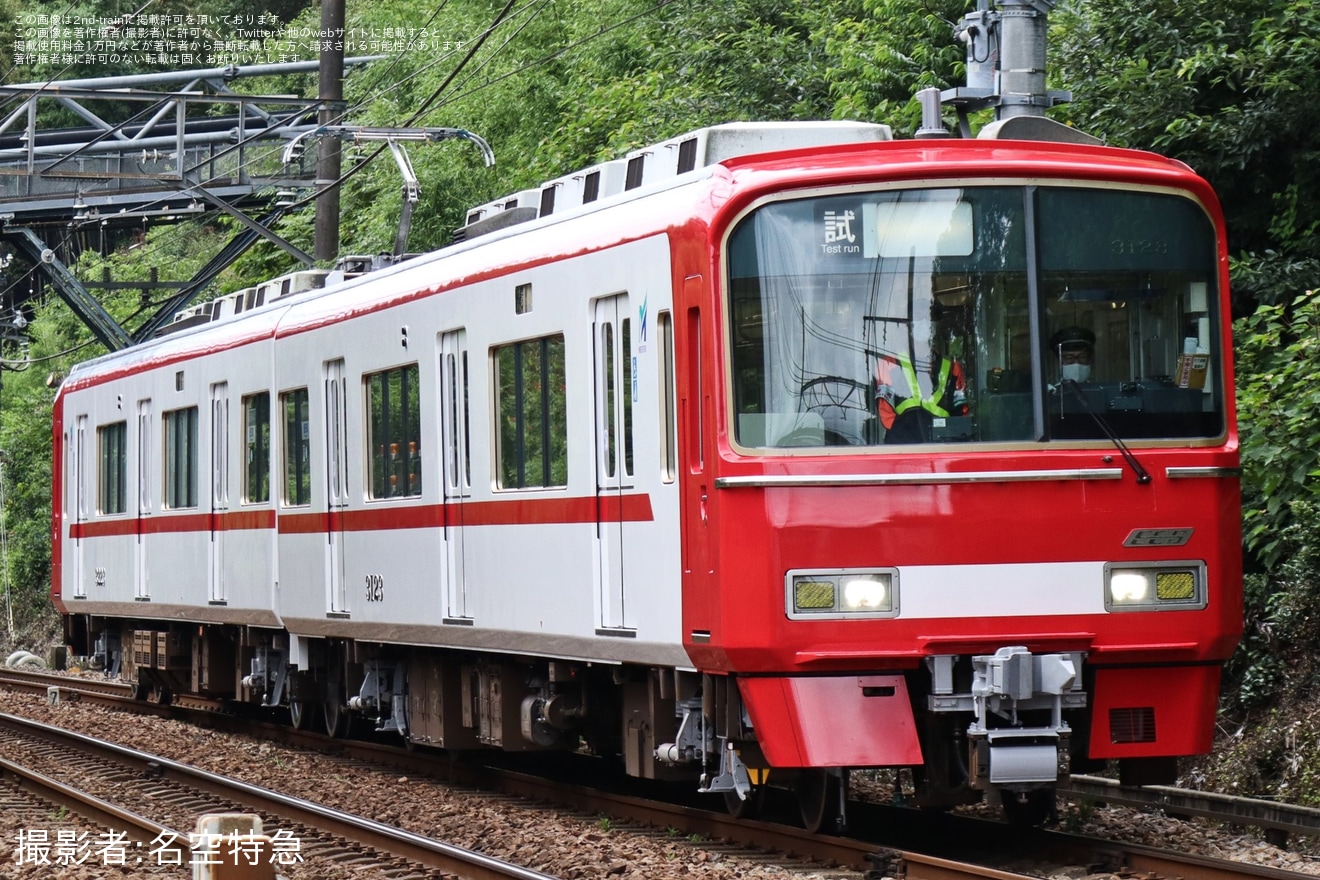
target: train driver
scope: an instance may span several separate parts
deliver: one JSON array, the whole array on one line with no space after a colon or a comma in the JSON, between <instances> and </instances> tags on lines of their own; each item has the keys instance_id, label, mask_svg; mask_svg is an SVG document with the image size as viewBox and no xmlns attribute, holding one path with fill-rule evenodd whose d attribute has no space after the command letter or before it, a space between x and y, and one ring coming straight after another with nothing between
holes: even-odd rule
<instances>
[{"instance_id":1,"label":"train driver","mask_svg":"<svg viewBox=\"0 0 1320 880\"><path fill-rule=\"evenodd\" d=\"M1050 338L1050 346L1057 353L1059 368L1059 377L1061 381L1085 382L1089 380L1094 357L1095 333L1080 326L1071 326L1060 329Z\"/></svg>"},{"instance_id":2,"label":"train driver","mask_svg":"<svg viewBox=\"0 0 1320 880\"><path fill-rule=\"evenodd\" d=\"M879 355L876 366L876 395L879 420L885 431L884 443L901 444L930 442L936 419L964 416L969 412L964 371L959 362L940 353L929 341L930 326L924 322L913 321L912 350L920 352L916 358L902 353L887 353Z\"/></svg>"}]
</instances>

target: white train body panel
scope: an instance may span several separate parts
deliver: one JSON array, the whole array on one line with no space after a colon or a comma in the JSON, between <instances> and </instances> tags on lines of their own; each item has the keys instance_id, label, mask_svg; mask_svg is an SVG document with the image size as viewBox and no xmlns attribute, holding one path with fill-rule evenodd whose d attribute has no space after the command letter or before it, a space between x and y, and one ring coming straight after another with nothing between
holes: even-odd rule
<instances>
[{"instance_id":1,"label":"white train body panel","mask_svg":"<svg viewBox=\"0 0 1320 880\"><path fill-rule=\"evenodd\" d=\"M455 254L421 260L96 361L76 371L62 400L70 451L81 423L88 465L98 453L97 430L119 420L143 420L151 428L128 450L130 502L123 514L99 514L94 466L78 476L86 512L67 519L63 593L82 612L283 626L296 635L363 639L613 661L640 659L686 666L681 640L677 485L661 473L659 346L646 338L648 317L671 307L669 240L661 234L556 261L536 257L538 247L557 248L553 224L539 236L524 237L527 265L506 274L488 270L490 244L479 241ZM631 377L631 474L604 463L605 448L620 462L623 440L606 441L599 394L567 394L567 425L597 425L596 437L579 430L567 437L567 486L503 489L497 483L496 443L484 414L495 399L494 347L549 336L563 336L564 382L569 389L596 388L598 318L630 323L631 353L625 372L616 353L614 375ZM371 498L365 376L417 365L421 435L419 495ZM196 406L197 469L194 504L164 507L166 414ZM318 470L301 505L284 500L282 394L306 388L307 456ZM467 360L466 462L461 479L439 454L447 440L442 422L442 352ZM269 500L250 504L245 494L245 398L261 392L269 394ZM516 286L531 285L533 306L515 315ZM465 285L458 280L480 273L489 276Z\"/></svg>"}]
</instances>

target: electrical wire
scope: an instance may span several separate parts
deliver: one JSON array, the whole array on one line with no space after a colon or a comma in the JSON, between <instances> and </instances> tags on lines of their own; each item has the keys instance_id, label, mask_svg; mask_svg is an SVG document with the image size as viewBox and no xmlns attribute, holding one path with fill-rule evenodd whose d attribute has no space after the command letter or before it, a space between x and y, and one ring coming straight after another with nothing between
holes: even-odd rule
<instances>
[{"instance_id":1,"label":"electrical wire","mask_svg":"<svg viewBox=\"0 0 1320 880\"><path fill-rule=\"evenodd\" d=\"M517 29L460 81L460 88L470 82L509 46L535 18L547 1L537 0L514 13L515 0L509 0L490 25L486 28L457 65L408 119L404 125L411 125L431 110L458 102L498 83L546 64L611 32L656 13L677 0L660 0L654 5L501 75L487 80L477 87L461 92L442 101L440 97L456 80L490 37L507 22L516 18L526 16ZM328 184L290 206L290 211L312 202L331 187L342 185L383 152L386 146L382 145L369 154L366 159ZM385 87L377 88L338 117L341 121L353 110L366 106L380 96L395 90L424 71L418 70ZM184 230L165 239L155 241L139 256L148 258L188 232ZM282 147L276 146L266 151L258 151L240 164L242 168L269 158ZM208 212L196 220L197 225L211 222L220 212ZM166 205L177 194L171 194L146 205ZM400 62L401 56L392 61L381 75L382 80ZM433 22L448 1L444 0L426 21ZM138 15L155 0L149 1L130 17ZM0 298L19 283L21 278L4 291L0 291ZM168 298L163 298L154 304L168 303ZM62 245L68 242L67 234Z\"/></svg>"},{"instance_id":2,"label":"electrical wire","mask_svg":"<svg viewBox=\"0 0 1320 880\"><path fill-rule=\"evenodd\" d=\"M405 122L405 126L410 125L423 115L429 106L472 58L502 21L507 17L517 0L508 0L489 27L477 39L455 69L451 71L414 114ZM383 144L371 152L365 160L312 193L289 206L288 210L292 211L313 202L326 192L341 185L354 176L388 148Z\"/></svg>"},{"instance_id":3,"label":"electrical wire","mask_svg":"<svg viewBox=\"0 0 1320 880\"><path fill-rule=\"evenodd\" d=\"M470 48L458 65L407 120L403 126L412 125L431 109L448 105L469 97L497 83L547 63L604 35L655 13L677 0L662 0L649 8L488 81L479 86L437 103L441 94L452 84L490 36L510 17L516 0L510 0ZM292 205L291 209L299 208L314 201L327 190L344 183L382 153L387 147L382 145L371 152L361 163ZM428 69L424 68L385 86L370 92L335 118L337 123L382 96L398 89ZM497 57L500 53L533 19L529 17L515 32L461 82L466 84ZM248 155L239 165L240 169L266 161L282 150L281 144L264 151L249 149ZM517 12L519 17L531 10L534 14L546 1L538 0ZM178 194L172 193L144 206L164 205ZM449 1L444 0L426 21L432 22ZM386 67L382 78L401 61L399 55ZM130 122L149 113L149 109L136 114L125 122ZM129 18L138 15L156 0L150 0ZM205 186L209 179L198 182L198 186Z\"/></svg>"},{"instance_id":4,"label":"electrical wire","mask_svg":"<svg viewBox=\"0 0 1320 880\"><path fill-rule=\"evenodd\" d=\"M485 81L480 85L466 92L459 92L437 106L446 106L465 99L501 82L548 63L597 39L613 31L656 13L681 0L658 0L654 6L597 31L588 36L559 48L524 65Z\"/></svg>"},{"instance_id":5,"label":"electrical wire","mask_svg":"<svg viewBox=\"0 0 1320 880\"><path fill-rule=\"evenodd\" d=\"M116 29L124 26L141 14L154 3L160 0L147 0L138 10L123 17L122 21L117 25ZM57 82L61 76L76 64L72 61L65 65L52 76L40 87L39 92ZM0 83L8 82L10 75L18 66L15 61L0 77ZM11 100L16 100L25 96L11 95L0 99L0 110L4 109ZM78 0L71 0L59 14L61 18L78 4ZM25 100L29 99L34 96L28 96Z\"/></svg>"}]
</instances>

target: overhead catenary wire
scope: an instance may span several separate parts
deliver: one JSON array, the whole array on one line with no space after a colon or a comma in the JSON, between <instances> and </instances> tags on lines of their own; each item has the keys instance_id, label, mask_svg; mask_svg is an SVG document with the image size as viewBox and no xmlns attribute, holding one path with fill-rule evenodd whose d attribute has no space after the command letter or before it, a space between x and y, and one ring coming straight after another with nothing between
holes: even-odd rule
<instances>
[{"instance_id":1,"label":"overhead catenary wire","mask_svg":"<svg viewBox=\"0 0 1320 880\"><path fill-rule=\"evenodd\" d=\"M400 127L410 126L431 110L477 94L483 89L549 62L619 28L655 13L677 0L662 0L649 7L506 73L488 80L481 85L441 102L439 98L471 61L490 36L511 20L529 13L533 16L545 5L546 0L537 0L515 11L515 0L510 1L474 42L460 62ZM432 64L380 88L374 88L336 117L336 124L425 72ZM329 188L340 185L358 173L387 148L383 145L374 149L363 161L292 205L291 209L303 207ZM238 166L239 170L267 161L282 149L278 144L267 150L249 148L247 156ZM495 58L532 19L528 17L509 39L502 44L460 82L466 83ZM447 4L447 0L436 7L427 22L433 21ZM384 69L386 75L401 62L401 56L391 61ZM165 205L171 196L164 196L148 205ZM205 186L208 181L199 181L196 185Z\"/></svg>"},{"instance_id":2,"label":"overhead catenary wire","mask_svg":"<svg viewBox=\"0 0 1320 880\"><path fill-rule=\"evenodd\" d=\"M421 106L403 125L407 126L412 125L464 67L475 55L494 31L509 14L517 0L508 0L489 27L484 30L460 61L455 69L451 71ZM339 186L354 176L363 168L387 149L388 145L381 145L371 152L365 161L342 173L334 180L315 190L312 194L294 202L287 208L291 211L315 201L325 191Z\"/></svg>"},{"instance_id":3,"label":"overhead catenary wire","mask_svg":"<svg viewBox=\"0 0 1320 880\"><path fill-rule=\"evenodd\" d=\"M509 0L509 1L490 27L486 30L471 48L467 55L455 70L451 73L446 82L451 81L453 77L471 58L493 31L508 14L515 4L516 0ZM257 156L251 156L245 161L240 163L240 167L256 163L267 159L280 149L277 145L264 152L258 151ZM166 205L171 198L178 197L172 194L169 196L165 196L150 203L148 203L148 207L155 205ZM148 2L136 12L125 18L125 22L138 15L156 0L148 0ZM151 107L136 114L128 120L130 122L152 111ZM14 288L23 279L18 279L13 283L4 291L0 293L0 297ZM289 209L299 207L316 196L315 195L289 207ZM350 171L348 175L343 176L331 185L337 185L352 175L353 171ZM443 2L433 14L431 20L437 15L444 4ZM68 238L67 233L65 238L61 245L67 244ZM157 251L162 245L152 249ZM198 185L206 185L204 181ZM324 190L318 190L318 194ZM55 81L50 80L47 84ZM397 60L391 64L397 63ZM434 96L433 98L427 100L434 100ZM149 252L143 256L149 255ZM342 114L340 118L344 118Z\"/></svg>"},{"instance_id":4,"label":"overhead catenary wire","mask_svg":"<svg viewBox=\"0 0 1320 880\"><path fill-rule=\"evenodd\" d=\"M486 80L480 85L443 100L440 96L456 82L462 87L469 83L513 41L544 7L546 0L538 0L515 10L516 0L509 0L491 23L471 45L458 64L409 117L405 124L410 125L432 110L469 97L498 83L550 62L559 57L611 32L657 12L676 0L662 0L638 13L631 15L503 74ZM523 19L514 32L463 77L459 78L491 36L505 26L519 18ZM423 71L419 70L386 86L368 89L369 94L346 109L341 119L397 88ZM188 234L186 230L151 241L147 250L140 252L140 257L148 258ZM357 173L387 148L383 145L369 154L364 161L345 172L327 186L339 186ZM267 151L255 150L241 165L246 166L266 160L282 147L274 146ZM289 210L304 206L316 198L323 188L290 205ZM207 212L194 221L198 225L212 222L218 212ZM401 62L401 55L384 68L383 78ZM427 21L433 21L446 4L447 0L436 7ZM151 205L166 205L169 197L162 197ZM167 296L154 301L156 305L169 301ZM147 8L148 3L132 15L137 15Z\"/></svg>"},{"instance_id":5,"label":"overhead catenary wire","mask_svg":"<svg viewBox=\"0 0 1320 880\"><path fill-rule=\"evenodd\" d=\"M161 0L148 0L137 10L121 18L118 27L122 27L130 22L146 11L148 7ZM48 87L58 81L59 77L73 67L77 63L71 61L58 70L55 74L48 78L42 88ZM0 84L9 81L11 75L17 68L17 62L13 62L0 78ZM69 0L68 4L57 14L62 17L78 5L78 0ZM0 99L0 110L4 109L10 102L18 100L21 96L14 95Z\"/></svg>"}]
</instances>

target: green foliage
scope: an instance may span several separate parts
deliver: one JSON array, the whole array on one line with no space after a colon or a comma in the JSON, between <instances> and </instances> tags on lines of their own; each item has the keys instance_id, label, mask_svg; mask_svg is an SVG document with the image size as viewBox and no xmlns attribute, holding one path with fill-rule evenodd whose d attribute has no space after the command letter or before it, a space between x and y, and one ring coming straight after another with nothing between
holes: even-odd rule
<instances>
[{"instance_id":1,"label":"green foliage","mask_svg":"<svg viewBox=\"0 0 1320 880\"><path fill-rule=\"evenodd\" d=\"M1320 72L1320 6L1299 0L1249 0L1232 3L1183 4L1170 0L1088 0L1063 6L1056 17L1059 51L1054 53L1061 79L1076 91L1077 103L1066 111L1079 125L1116 145L1152 149L1186 161L1214 184L1225 210L1232 245L1239 253L1234 265L1235 312L1245 314L1257 303L1283 303L1313 281L1320 267L1320 203L1313 197L1320 183L1320 148L1313 134L1320 125Z\"/></svg>"},{"instance_id":2,"label":"green foliage","mask_svg":"<svg viewBox=\"0 0 1320 880\"><path fill-rule=\"evenodd\" d=\"M1296 503L1313 499L1320 493L1320 456L1314 442L1316 413L1320 411L1320 301L1312 290L1285 305L1265 305L1235 325L1238 374L1238 411L1242 414L1241 449L1244 474L1244 540L1247 548L1269 567L1282 559L1286 545L1286 528L1293 522Z\"/></svg>"},{"instance_id":3,"label":"green foliage","mask_svg":"<svg viewBox=\"0 0 1320 880\"><path fill-rule=\"evenodd\" d=\"M7 574L15 595L21 597L15 613L30 617L49 605L51 519L52 443L51 412L57 383L73 364L104 352L87 327L58 299L52 298L30 304L26 360L14 349L4 351L5 369L0 375L0 450L2 456L5 504L4 515L8 541ZM194 227L160 227L145 234L137 246L103 259L88 252L77 268L82 277L99 278L104 270L117 281L147 281L154 266L161 281L187 279L209 256L225 236L220 228ZM168 293L151 300L142 292L130 289L104 292L98 299L118 322L133 328L155 311Z\"/></svg>"},{"instance_id":4,"label":"green foliage","mask_svg":"<svg viewBox=\"0 0 1320 880\"><path fill-rule=\"evenodd\" d=\"M1281 561L1269 575L1249 574L1245 584L1245 629L1243 643L1226 669L1222 688L1227 736L1221 739L1214 762L1206 762L1192 775L1197 784L1245 795L1283 797L1291 802L1320 805L1320 739L1315 734L1314 708L1320 685L1320 666L1312 648L1320 638L1320 506L1310 500L1293 502L1291 520L1280 536Z\"/></svg>"},{"instance_id":5,"label":"green foliage","mask_svg":"<svg viewBox=\"0 0 1320 880\"><path fill-rule=\"evenodd\" d=\"M728 121L773 118L822 118L832 114L827 75L831 60L820 32L849 4L801 4L787 0L724 0L704 5L700 16L684 4L672 4L654 17L641 20L631 33L612 33L606 41L585 47L578 68L569 79L566 102L575 111L565 116L552 140L557 149L556 162L563 170L598 161L693 128Z\"/></svg>"},{"instance_id":6,"label":"green foliage","mask_svg":"<svg viewBox=\"0 0 1320 880\"><path fill-rule=\"evenodd\" d=\"M910 136L920 124L920 110L914 99L915 92L927 87L948 88L962 83L965 49L953 37L956 22L976 5L958 0L938 0L915 7L904 0L865 0L857 14L837 17L824 33L832 67L828 74L835 103L834 118L855 118L893 125L896 136Z\"/></svg>"},{"instance_id":7,"label":"green foliage","mask_svg":"<svg viewBox=\"0 0 1320 880\"><path fill-rule=\"evenodd\" d=\"M52 446L51 412L54 390L47 384L47 376L60 377L73 361L89 353L70 340L91 335L74 320L66 320L67 309L38 306L29 325L29 362L20 361L16 350L5 351L5 369L0 374L0 461L3 465L4 519L8 553L3 563L8 567L4 574L15 598L15 615L20 621L37 616L46 605L50 570ZM72 329L76 336L65 335Z\"/></svg>"}]
</instances>

